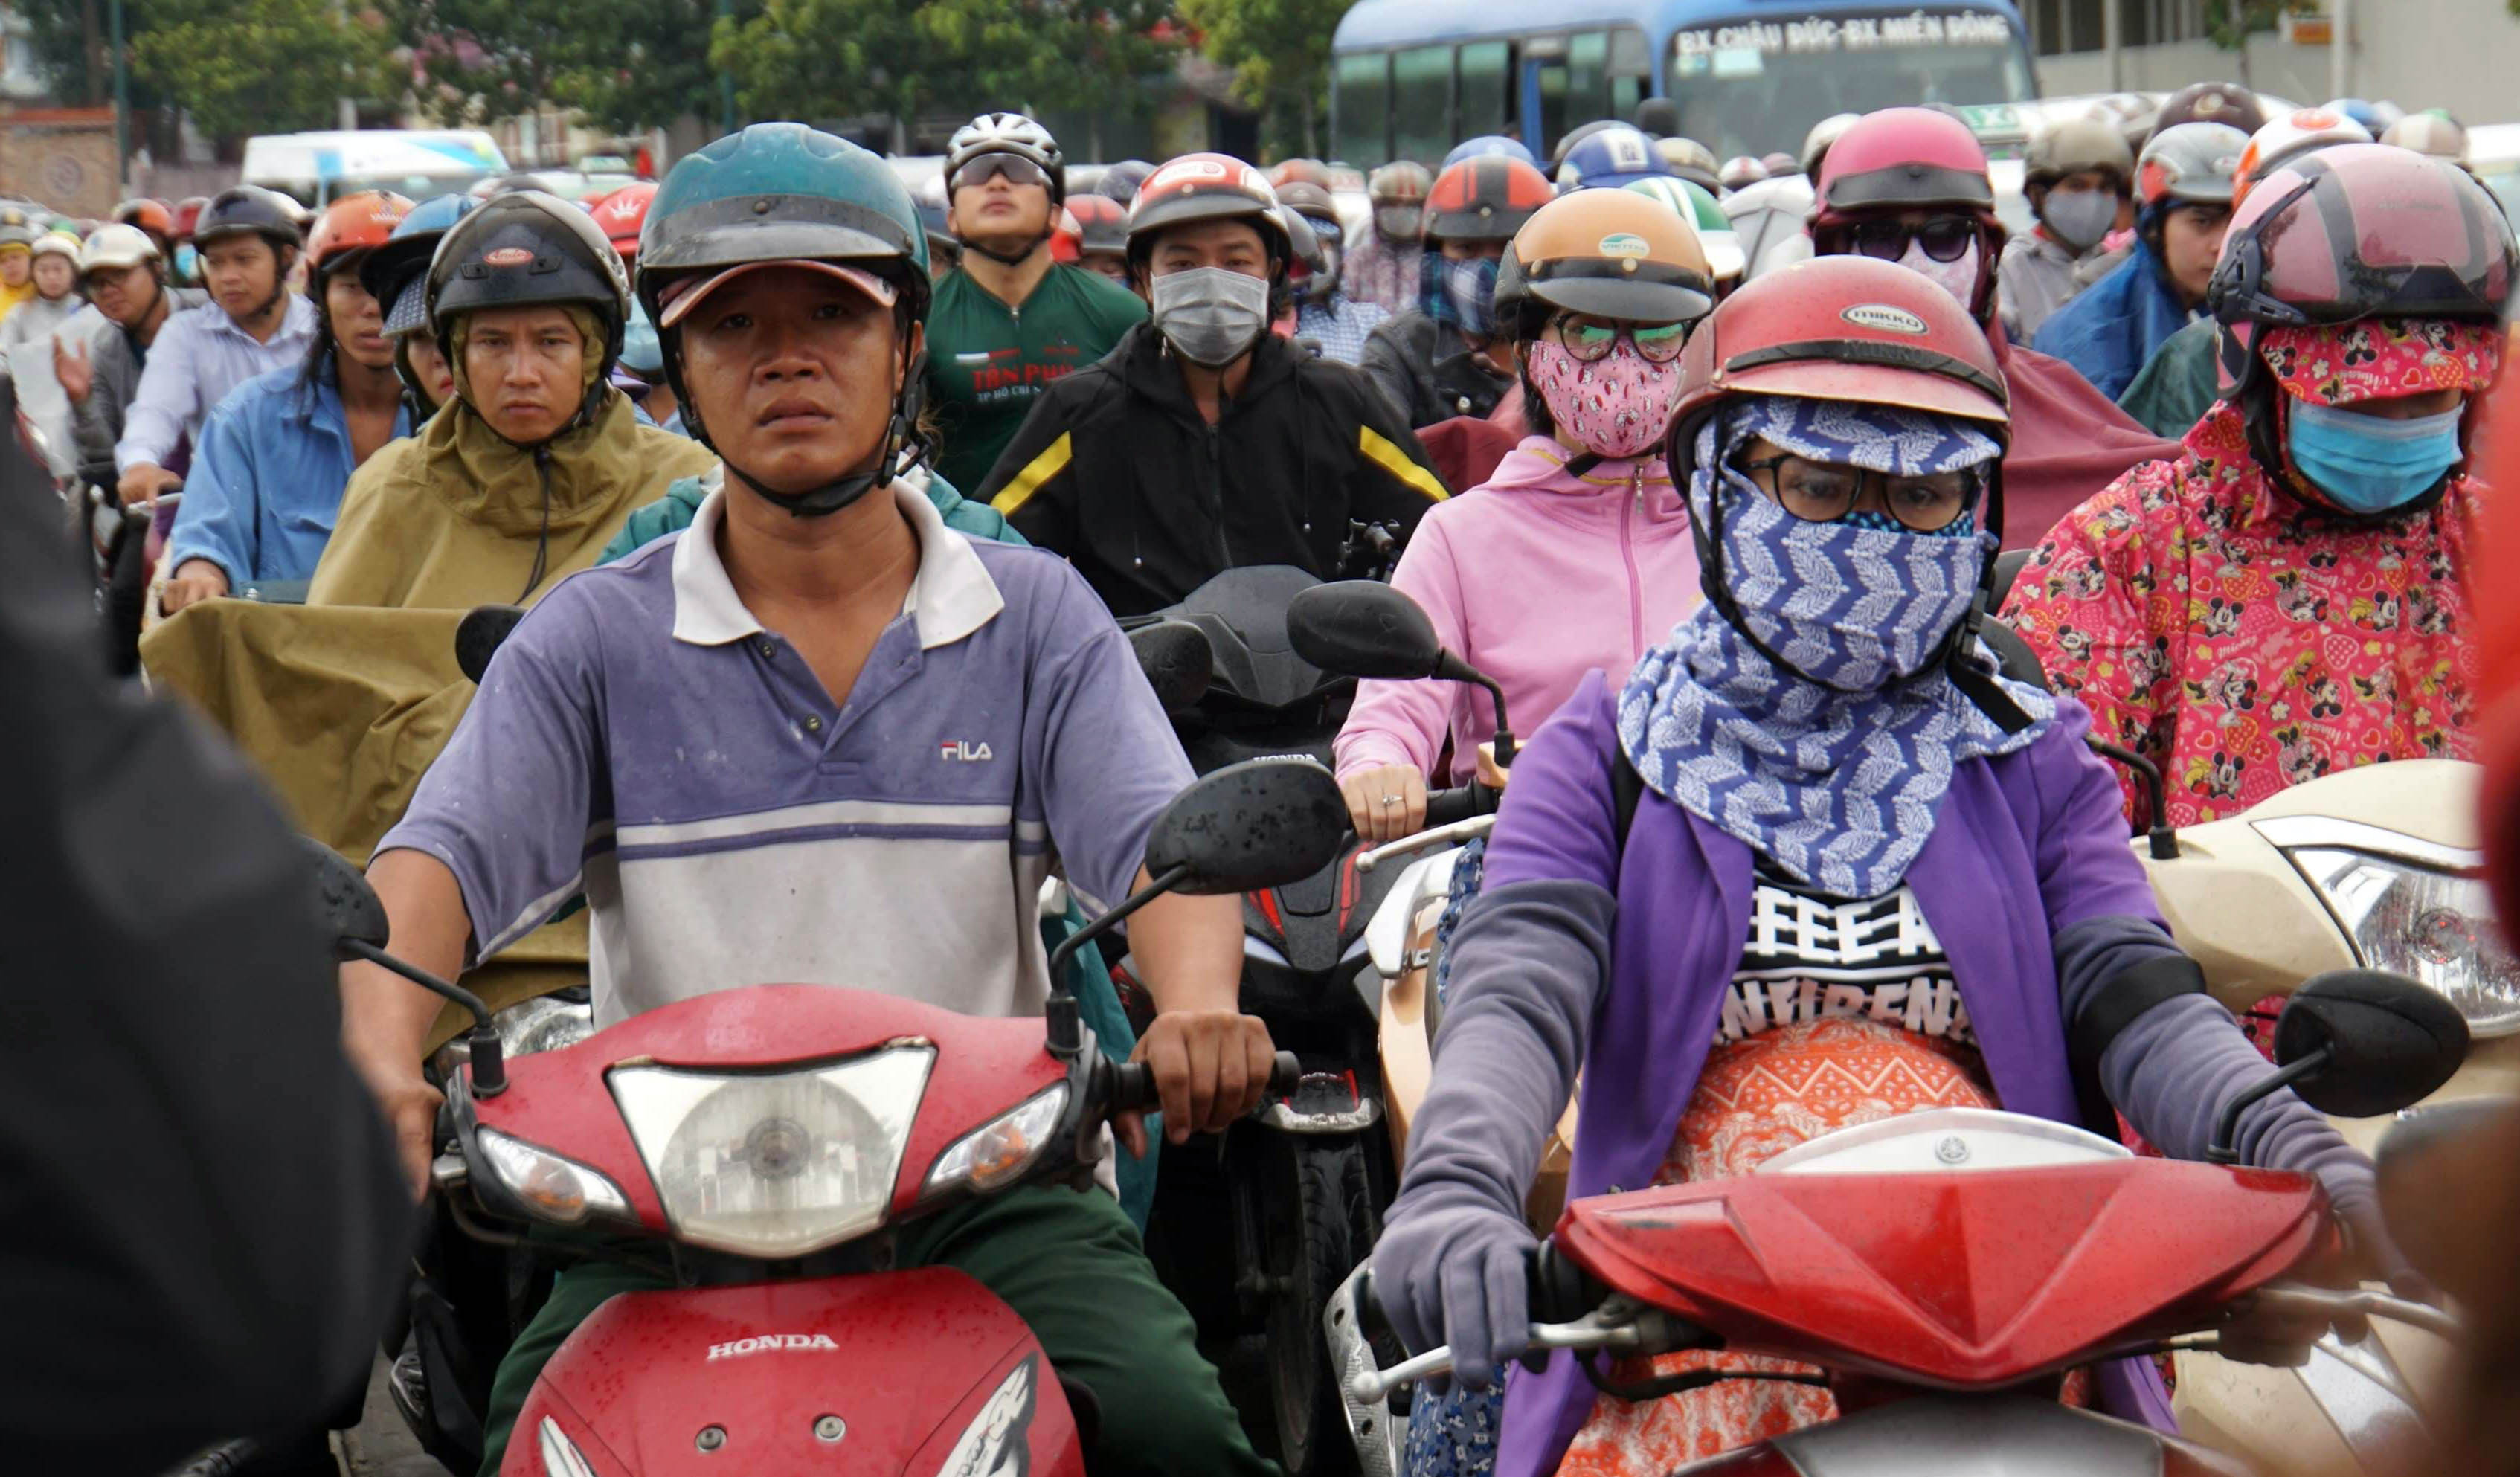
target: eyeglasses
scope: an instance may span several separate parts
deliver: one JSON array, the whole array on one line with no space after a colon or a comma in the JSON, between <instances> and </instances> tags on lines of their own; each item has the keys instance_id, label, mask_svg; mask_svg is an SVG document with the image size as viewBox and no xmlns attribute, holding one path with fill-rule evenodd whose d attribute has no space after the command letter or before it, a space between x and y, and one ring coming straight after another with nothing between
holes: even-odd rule
<instances>
[{"instance_id":1,"label":"eyeglasses","mask_svg":"<svg viewBox=\"0 0 2520 1477\"><path fill-rule=\"evenodd\" d=\"M1793 516L1809 522L1834 522L1851 514L1868 489L1877 492L1881 507L1904 527L1916 532L1935 532L1949 526L1973 506L1984 486L1984 473L1974 469L1922 476L1892 476L1879 472L1786 454L1737 464L1742 472L1770 474L1770 495Z\"/></svg>"},{"instance_id":2,"label":"eyeglasses","mask_svg":"<svg viewBox=\"0 0 2520 1477\"><path fill-rule=\"evenodd\" d=\"M1851 229L1851 241L1857 253L1886 261L1896 261L1904 255L1912 239L1920 244L1929 259L1946 263L1960 260L1977 238L1977 222L1963 217L1943 215L1915 225L1893 219L1858 222Z\"/></svg>"},{"instance_id":3,"label":"eyeglasses","mask_svg":"<svg viewBox=\"0 0 2520 1477\"><path fill-rule=\"evenodd\" d=\"M1627 337L1642 359L1657 364L1668 364L1679 358L1684 349L1689 325L1686 322L1669 324L1637 324L1569 314L1557 320L1558 336L1571 356L1581 363L1597 363L1608 357L1621 337Z\"/></svg>"},{"instance_id":4,"label":"eyeglasses","mask_svg":"<svg viewBox=\"0 0 2520 1477\"><path fill-rule=\"evenodd\" d=\"M1048 185L1048 175L1037 163L1023 157L1010 154L986 154L974 157L964 164L953 180L953 189L984 185L993 179L1003 176L1013 186Z\"/></svg>"}]
</instances>

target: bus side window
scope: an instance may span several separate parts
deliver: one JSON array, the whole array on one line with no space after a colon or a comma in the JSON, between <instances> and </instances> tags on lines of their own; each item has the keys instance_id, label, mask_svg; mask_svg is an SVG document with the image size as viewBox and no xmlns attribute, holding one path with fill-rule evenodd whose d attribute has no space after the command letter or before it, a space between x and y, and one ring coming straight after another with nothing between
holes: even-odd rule
<instances>
[{"instance_id":1,"label":"bus side window","mask_svg":"<svg viewBox=\"0 0 2520 1477\"><path fill-rule=\"evenodd\" d=\"M1459 54L1460 118L1457 132L1462 138L1508 133L1511 119L1509 43L1502 40L1462 44Z\"/></svg>"},{"instance_id":2,"label":"bus side window","mask_svg":"<svg viewBox=\"0 0 2520 1477\"><path fill-rule=\"evenodd\" d=\"M1361 168L1371 169L1399 157L1389 149L1390 104L1389 54L1377 51L1342 55L1335 59L1333 78L1334 133L1338 157Z\"/></svg>"},{"instance_id":3,"label":"bus side window","mask_svg":"<svg viewBox=\"0 0 2520 1477\"><path fill-rule=\"evenodd\" d=\"M1576 34L1569 39L1567 62L1566 130L1608 116L1626 117L1624 112L1612 112L1610 105L1608 66L1609 42L1605 32L1595 31Z\"/></svg>"},{"instance_id":4,"label":"bus side window","mask_svg":"<svg viewBox=\"0 0 2520 1477\"><path fill-rule=\"evenodd\" d=\"M1459 138L1452 125L1454 48L1449 45L1434 45L1393 52L1392 110L1395 157L1439 161Z\"/></svg>"},{"instance_id":5,"label":"bus side window","mask_svg":"<svg viewBox=\"0 0 2520 1477\"><path fill-rule=\"evenodd\" d=\"M1609 32L1608 63L1609 96L1606 116L1629 120L1634 118L1638 105L1645 97L1651 95L1651 56L1643 32L1634 27L1618 27Z\"/></svg>"}]
</instances>

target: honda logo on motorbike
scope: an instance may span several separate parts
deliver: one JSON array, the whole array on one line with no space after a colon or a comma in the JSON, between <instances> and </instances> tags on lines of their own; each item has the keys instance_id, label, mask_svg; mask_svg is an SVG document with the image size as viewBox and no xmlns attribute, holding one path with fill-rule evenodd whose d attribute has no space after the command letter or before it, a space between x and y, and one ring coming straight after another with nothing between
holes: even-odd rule
<instances>
[{"instance_id":1,"label":"honda logo on motorbike","mask_svg":"<svg viewBox=\"0 0 2520 1477\"><path fill-rule=\"evenodd\" d=\"M838 1346L828 1335L816 1333L757 1336L710 1346L706 1356L707 1362L767 1352L812 1350L838 1352Z\"/></svg>"}]
</instances>

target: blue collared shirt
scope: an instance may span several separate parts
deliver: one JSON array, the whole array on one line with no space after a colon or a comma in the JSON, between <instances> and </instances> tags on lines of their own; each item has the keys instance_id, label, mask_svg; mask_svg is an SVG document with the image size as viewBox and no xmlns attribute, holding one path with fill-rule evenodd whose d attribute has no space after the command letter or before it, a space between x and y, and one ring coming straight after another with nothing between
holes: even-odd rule
<instances>
[{"instance_id":1,"label":"blue collared shirt","mask_svg":"<svg viewBox=\"0 0 2520 1477\"><path fill-rule=\"evenodd\" d=\"M318 312L306 297L290 294L281 327L268 342L257 342L213 302L170 316L153 343L114 456L118 471L139 464L165 465L186 436L199 441L203 421L227 396L248 380L285 367L297 368L310 348L317 333Z\"/></svg>"},{"instance_id":2,"label":"blue collared shirt","mask_svg":"<svg viewBox=\"0 0 2520 1477\"><path fill-rule=\"evenodd\" d=\"M174 570L193 558L218 564L233 588L252 580L310 579L334 528L341 498L356 463L342 403L329 376L308 390L298 384L303 368L292 365L249 380L219 404L200 432L183 499L168 543L167 567ZM397 408L395 436L411 434L408 406Z\"/></svg>"}]
</instances>

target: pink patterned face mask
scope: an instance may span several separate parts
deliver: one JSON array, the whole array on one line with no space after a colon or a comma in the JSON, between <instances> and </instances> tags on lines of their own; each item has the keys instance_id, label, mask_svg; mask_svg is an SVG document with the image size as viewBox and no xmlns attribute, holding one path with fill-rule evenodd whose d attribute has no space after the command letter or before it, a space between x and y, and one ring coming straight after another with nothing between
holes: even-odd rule
<instances>
[{"instance_id":1,"label":"pink patterned face mask","mask_svg":"<svg viewBox=\"0 0 2520 1477\"><path fill-rule=\"evenodd\" d=\"M1606 459L1625 460L1647 456L1660 446L1675 406L1680 382L1680 363L1655 364L1641 357L1632 343L1622 338L1603 359L1594 363L1579 362L1561 343L1542 338L1525 349L1531 376L1555 425L1573 441Z\"/></svg>"}]
</instances>

